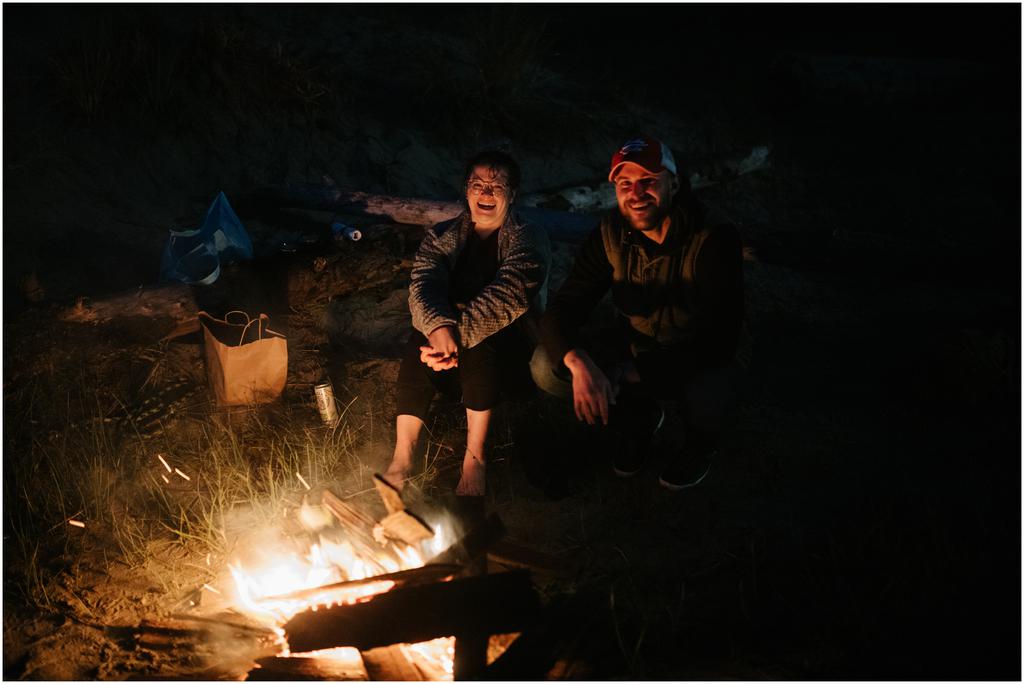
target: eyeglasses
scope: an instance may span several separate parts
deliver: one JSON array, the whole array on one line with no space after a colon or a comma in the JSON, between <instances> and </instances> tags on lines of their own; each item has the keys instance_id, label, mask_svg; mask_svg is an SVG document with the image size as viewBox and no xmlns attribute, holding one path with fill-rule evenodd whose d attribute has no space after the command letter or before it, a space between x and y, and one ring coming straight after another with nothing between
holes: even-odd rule
<instances>
[{"instance_id":1,"label":"eyeglasses","mask_svg":"<svg viewBox=\"0 0 1024 684\"><path fill-rule=\"evenodd\" d=\"M497 198L502 198L508 195L510 191L508 187L502 184L492 183L485 183L481 181L473 181L468 184L468 191L473 195L487 193L492 195Z\"/></svg>"}]
</instances>

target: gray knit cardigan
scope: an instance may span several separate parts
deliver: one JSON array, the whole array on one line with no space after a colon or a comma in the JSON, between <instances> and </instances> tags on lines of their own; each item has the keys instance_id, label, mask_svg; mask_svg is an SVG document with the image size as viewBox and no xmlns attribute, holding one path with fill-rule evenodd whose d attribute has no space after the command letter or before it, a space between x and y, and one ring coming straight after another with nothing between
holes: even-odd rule
<instances>
[{"instance_id":1,"label":"gray knit cardigan","mask_svg":"<svg viewBox=\"0 0 1024 684\"><path fill-rule=\"evenodd\" d=\"M426 336L442 326L449 325L457 327L461 346L469 349L514 322L529 311L539 316L546 305L548 273L551 259L551 246L546 230L524 222L510 211L498 234L498 268L494 280L486 286L463 308L457 310L449 301L449 278L474 226L468 212L428 229L417 252L411 275L409 302L413 327Z\"/></svg>"}]
</instances>

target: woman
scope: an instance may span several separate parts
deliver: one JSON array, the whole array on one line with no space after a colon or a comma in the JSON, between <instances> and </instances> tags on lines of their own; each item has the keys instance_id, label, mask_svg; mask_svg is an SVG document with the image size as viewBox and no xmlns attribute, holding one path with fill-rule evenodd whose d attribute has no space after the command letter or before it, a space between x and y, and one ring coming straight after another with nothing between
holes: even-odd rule
<instances>
[{"instance_id":1,"label":"woman","mask_svg":"<svg viewBox=\"0 0 1024 684\"><path fill-rule=\"evenodd\" d=\"M411 273L410 306L414 331L407 344L398 379L395 452L385 477L399 489L412 468L412 458L435 390L460 392L467 416L467 441L457 495L482 496L485 490L486 460L484 449L492 411L502 397L531 384L528 364L536 338L529 327L543 310L551 248L546 233L519 220L511 210L520 179L519 165L504 152L487 151L470 158L464 173L466 209L457 217L429 228L421 244Z\"/></svg>"}]
</instances>

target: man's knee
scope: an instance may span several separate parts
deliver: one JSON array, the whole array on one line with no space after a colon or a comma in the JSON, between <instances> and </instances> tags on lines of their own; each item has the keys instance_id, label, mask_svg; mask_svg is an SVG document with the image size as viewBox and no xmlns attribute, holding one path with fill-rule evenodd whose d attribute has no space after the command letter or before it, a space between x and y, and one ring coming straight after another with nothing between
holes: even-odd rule
<instances>
[{"instance_id":1,"label":"man's knee","mask_svg":"<svg viewBox=\"0 0 1024 684\"><path fill-rule=\"evenodd\" d=\"M530 362L530 372L536 386L544 392L560 398L571 399L572 393L571 375L568 375L568 371L560 361L554 361L547 352L543 345L537 345Z\"/></svg>"},{"instance_id":2,"label":"man's knee","mask_svg":"<svg viewBox=\"0 0 1024 684\"><path fill-rule=\"evenodd\" d=\"M726 426L735 408L738 397L739 369L731 367L711 369L701 372L688 384L683 398L687 421L694 427L707 430L717 431Z\"/></svg>"}]
</instances>

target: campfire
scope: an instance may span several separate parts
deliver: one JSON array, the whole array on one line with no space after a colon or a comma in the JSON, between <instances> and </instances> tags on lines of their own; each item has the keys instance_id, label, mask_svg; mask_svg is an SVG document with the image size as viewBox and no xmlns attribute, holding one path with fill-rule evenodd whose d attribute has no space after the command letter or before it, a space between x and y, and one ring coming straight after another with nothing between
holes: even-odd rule
<instances>
[{"instance_id":1,"label":"campfire","mask_svg":"<svg viewBox=\"0 0 1024 684\"><path fill-rule=\"evenodd\" d=\"M346 678L451 680L455 675L471 676L486 664L489 637L504 634L499 643L506 647L539 609L539 601L526 572L479 574L479 558L505 531L497 515L489 518L458 540L450 518L429 524L405 508L398 493L378 475L377 485L389 514L380 522L325 490L318 505L304 503L296 515L309 545L305 552L260 549L246 558L229 562L231 585L220 592L231 610L266 628L276 654L258 660L250 679L289 679L303 674L338 679Z\"/></svg>"}]
</instances>

